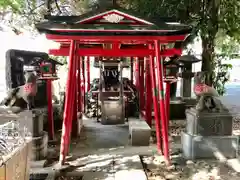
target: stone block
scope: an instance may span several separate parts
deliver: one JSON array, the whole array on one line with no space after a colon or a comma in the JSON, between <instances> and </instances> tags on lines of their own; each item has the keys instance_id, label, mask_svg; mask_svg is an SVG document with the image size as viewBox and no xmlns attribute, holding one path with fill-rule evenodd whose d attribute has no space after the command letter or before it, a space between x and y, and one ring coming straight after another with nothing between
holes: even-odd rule
<instances>
[{"instance_id":1,"label":"stone block","mask_svg":"<svg viewBox=\"0 0 240 180\"><path fill-rule=\"evenodd\" d=\"M186 110L186 119L187 121L186 132L193 135L196 134L196 135L209 136L218 136L216 135L223 136L231 136L232 134L232 128L233 120L232 115L228 112L224 112L222 113L218 112L214 113L215 112L205 112L207 111L200 112L195 109L196 108L191 108Z\"/></svg>"},{"instance_id":2,"label":"stone block","mask_svg":"<svg viewBox=\"0 0 240 180\"><path fill-rule=\"evenodd\" d=\"M34 109L33 111L32 109L32 127L33 125L32 130L33 128L32 135L33 137L37 137L40 136L40 135L43 131L44 115L45 117L44 112L43 114L41 110Z\"/></svg>"},{"instance_id":3,"label":"stone block","mask_svg":"<svg viewBox=\"0 0 240 180\"><path fill-rule=\"evenodd\" d=\"M186 103L184 101L180 100L171 100L170 103L170 120L183 119L185 119L185 112L186 106L185 108Z\"/></svg>"},{"instance_id":4,"label":"stone block","mask_svg":"<svg viewBox=\"0 0 240 180\"><path fill-rule=\"evenodd\" d=\"M143 180L147 180L147 178L145 172L142 170L123 170L116 172L115 176L115 180L131 179Z\"/></svg>"},{"instance_id":5,"label":"stone block","mask_svg":"<svg viewBox=\"0 0 240 180\"><path fill-rule=\"evenodd\" d=\"M139 155L135 155L131 156L131 155L129 156L121 156L114 158L115 162L114 168L116 171L129 170L129 169L134 170L143 170L143 166L140 158Z\"/></svg>"},{"instance_id":6,"label":"stone block","mask_svg":"<svg viewBox=\"0 0 240 180\"><path fill-rule=\"evenodd\" d=\"M51 168L41 168L39 168L35 167L31 168L30 176L29 180L38 180L42 179L47 180L54 180L55 178L56 171Z\"/></svg>"},{"instance_id":7,"label":"stone block","mask_svg":"<svg viewBox=\"0 0 240 180\"><path fill-rule=\"evenodd\" d=\"M125 122L125 109L120 100L104 100L101 106L102 110L101 119L101 123L105 125L122 124L126 123Z\"/></svg>"},{"instance_id":8,"label":"stone block","mask_svg":"<svg viewBox=\"0 0 240 180\"><path fill-rule=\"evenodd\" d=\"M114 180L115 178L114 179L114 174L105 172L94 172L88 171L90 172L82 172L83 176L82 179L85 180L95 180L93 179L102 180Z\"/></svg>"},{"instance_id":9,"label":"stone block","mask_svg":"<svg viewBox=\"0 0 240 180\"><path fill-rule=\"evenodd\" d=\"M147 124L145 120L141 119L139 119L129 118L129 132L131 137L130 138L130 142L132 146L148 146L149 144L151 133L151 129L148 124Z\"/></svg>"},{"instance_id":10,"label":"stone block","mask_svg":"<svg viewBox=\"0 0 240 180\"><path fill-rule=\"evenodd\" d=\"M20 128L25 128L23 127L27 128L28 132L31 132L29 133L33 134L33 118L34 116L31 110L25 110L16 115L20 118L16 119L19 121Z\"/></svg>"},{"instance_id":11,"label":"stone block","mask_svg":"<svg viewBox=\"0 0 240 180\"><path fill-rule=\"evenodd\" d=\"M226 158L235 158L237 154L238 150L238 137L236 136L204 136L192 135L188 133L182 131L181 142L183 150L183 154L186 159L190 159L211 158L219 158L217 159Z\"/></svg>"},{"instance_id":12,"label":"stone block","mask_svg":"<svg viewBox=\"0 0 240 180\"><path fill-rule=\"evenodd\" d=\"M32 140L32 160L42 160L46 158L47 157L48 149L48 133L44 131L43 131L41 135L42 136L37 137L33 137Z\"/></svg>"},{"instance_id":13,"label":"stone block","mask_svg":"<svg viewBox=\"0 0 240 180\"><path fill-rule=\"evenodd\" d=\"M38 161L31 161L30 167L33 168L44 168L44 164L46 163L46 160L42 160Z\"/></svg>"},{"instance_id":14,"label":"stone block","mask_svg":"<svg viewBox=\"0 0 240 180\"><path fill-rule=\"evenodd\" d=\"M196 98L183 98L183 100L186 104L185 103L186 107L192 107L196 106L197 102Z\"/></svg>"},{"instance_id":15,"label":"stone block","mask_svg":"<svg viewBox=\"0 0 240 180\"><path fill-rule=\"evenodd\" d=\"M74 122L74 126L77 126L73 128L76 128L72 131L75 133L72 133L72 136L75 138L79 136L80 136L81 131L83 127L83 120L81 116L80 117L78 112L78 119L76 121L78 122Z\"/></svg>"}]
</instances>

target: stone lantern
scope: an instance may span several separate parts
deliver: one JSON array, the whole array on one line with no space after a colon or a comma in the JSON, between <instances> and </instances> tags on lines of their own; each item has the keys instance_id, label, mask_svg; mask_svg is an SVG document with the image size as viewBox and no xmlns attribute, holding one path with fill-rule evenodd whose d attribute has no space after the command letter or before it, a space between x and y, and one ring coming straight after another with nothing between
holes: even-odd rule
<instances>
[{"instance_id":1,"label":"stone lantern","mask_svg":"<svg viewBox=\"0 0 240 180\"><path fill-rule=\"evenodd\" d=\"M189 55L184 55L178 58L177 60L179 64L181 71L179 74L179 76L181 79L181 84L180 93L182 98L186 103L186 105L190 105L190 106L195 104L196 102L195 100L191 98L192 96L192 78L194 77L194 73L192 67L193 64L201 61L201 60L197 58L193 55L187 54Z\"/></svg>"}]
</instances>

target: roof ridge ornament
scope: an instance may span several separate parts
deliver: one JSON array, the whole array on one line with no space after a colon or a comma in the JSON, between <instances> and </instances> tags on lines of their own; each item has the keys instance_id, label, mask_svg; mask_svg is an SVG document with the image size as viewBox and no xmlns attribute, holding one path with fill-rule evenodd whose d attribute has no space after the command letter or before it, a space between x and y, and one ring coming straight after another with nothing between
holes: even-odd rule
<instances>
[{"instance_id":1,"label":"roof ridge ornament","mask_svg":"<svg viewBox=\"0 0 240 180\"><path fill-rule=\"evenodd\" d=\"M114 13L111 14L109 14L102 17L107 21L111 23L118 23L125 18L124 17L124 16L119 15Z\"/></svg>"}]
</instances>

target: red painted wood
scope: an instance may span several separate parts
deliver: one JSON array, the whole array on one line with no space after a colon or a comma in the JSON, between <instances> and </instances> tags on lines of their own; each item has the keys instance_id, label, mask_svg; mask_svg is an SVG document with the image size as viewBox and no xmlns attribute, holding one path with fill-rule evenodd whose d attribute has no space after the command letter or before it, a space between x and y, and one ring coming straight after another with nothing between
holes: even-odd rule
<instances>
[{"instance_id":1,"label":"red painted wood","mask_svg":"<svg viewBox=\"0 0 240 180\"><path fill-rule=\"evenodd\" d=\"M61 141L60 152L59 163L62 165L64 165L66 156L68 152L69 144L70 133L72 124L73 111L73 107L72 105L75 91L74 90L74 84L76 84L76 78L75 74L76 70L74 66L75 66L75 52L76 44L74 40L72 40L71 43L69 63L69 68L67 82L66 89L66 93L64 110L63 123Z\"/></svg>"},{"instance_id":2,"label":"red painted wood","mask_svg":"<svg viewBox=\"0 0 240 180\"><path fill-rule=\"evenodd\" d=\"M152 94L154 110L155 120L156 135L157 141L157 145L158 151L161 155L163 150L162 148L161 135L160 126L161 128L160 122L160 118L158 98L158 94L157 90L156 81L155 68L154 57L150 55L150 66L151 80ZM152 48L151 44L149 47Z\"/></svg>"},{"instance_id":3,"label":"red painted wood","mask_svg":"<svg viewBox=\"0 0 240 180\"><path fill-rule=\"evenodd\" d=\"M150 55L154 55L154 50L142 49L127 49L121 50L123 49L115 50L110 50L99 48L83 48L77 50L77 55L82 56L98 56L117 57L145 57ZM161 53L160 55L164 57L169 57L176 55L180 55L182 54L182 50L171 48L173 49L167 49L162 52ZM68 56L69 48L61 48L59 49L51 49L49 50L49 54L59 56Z\"/></svg>"},{"instance_id":4,"label":"red painted wood","mask_svg":"<svg viewBox=\"0 0 240 180\"><path fill-rule=\"evenodd\" d=\"M77 67L78 71L78 84L77 82L78 88L78 113L79 111L81 115L82 113L82 94L81 85L82 87L81 82L81 61L80 63L81 59L78 55L77 57L77 61L78 61Z\"/></svg>"},{"instance_id":5,"label":"red painted wood","mask_svg":"<svg viewBox=\"0 0 240 180\"><path fill-rule=\"evenodd\" d=\"M84 42L84 41L91 42L91 41L96 42L102 41L103 42L107 42L112 41L110 42L122 41L129 42L134 44L134 41L143 42L147 43L147 42L156 40L160 40L162 44L163 43L166 43L180 41L184 41L187 36L188 35L169 36L78 36L62 35L46 34L46 38L48 39L57 41L62 40L66 41L67 40L74 40Z\"/></svg>"},{"instance_id":6,"label":"red painted wood","mask_svg":"<svg viewBox=\"0 0 240 180\"><path fill-rule=\"evenodd\" d=\"M81 65L82 79L82 104L83 112L85 112L85 99L86 87L86 83L85 72L86 74L85 69L85 61L84 57L81 57Z\"/></svg>"},{"instance_id":7,"label":"red painted wood","mask_svg":"<svg viewBox=\"0 0 240 180\"><path fill-rule=\"evenodd\" d=\"M115 32L113 33L118 32L122 32L126 33L131 32L136 32L136 30L134 29L119 29L121 28L117 29L91 29L77 28L73 28L69 27L72 29L64 28L54 29L55 34L56 33L65 32L71 33L72 32L82 33L89 32ZM168 30L153 30L147 29L149 30L143 29L145 30L139 30L137 31L145 33L147 32L151 32L166 33L170 31ZM136 36L138 35L126 35L132 37ZM161 35L152 35L155 36L163 36ZM169 34L168 36L170 36Z\"/></svg>"},{"instance_id":8,"label":"red painted wood","mask_svg":"<svg viewBox=\"0 0 240 180\"><path fill-rule=\"evenodd\" d=\"M139 63L139 59L137 58L135 58L136 62L135 60L135 85L138 91L139 91L139 75L140 71L139 73L140 69L139 65L140 67Z\"/></svg>"},{"instance_id":9,"label":"red painted wood","mask_svg":"<svg viewBox=\"0 0 240 180\"><path fill-rule=\"evenodd\" d=\"M160 111L161 115L160 116L162 121L161 126L162 124L162 132L164 148L163 150L164 152L164 156L167 164L169 165L170 161L169 152L168 135L168 131L166 117L166 113L164 97L163 80L163 61L160 55L160 44L158 40L155 40L155 48L157 64L157 72L158 86L160 105Z\"/></svg>"},{"instance_id":10,"label":"red painted wood","mask_svg":"<svg viewBox=\"0 0 240 180\"><path fill-rule=\"evenodd\" d=\"M87 93L90 89L90 58L91 57L87 56L86 65L87 79Z\"/></svg>"},{"instance_id":11,"label":"red painted wood","mask_svg":"<svg viewBox=\"0 0 240 180\"><path fill-rule=\"evenodd\" d=\"M72 134L71 132L72 137L76 138L78 135L78 126L79 128L78 123L79 123L78 120L78 100L77 102L78 98L77 99L78 95L78 91L79 89L78 82L78 71L77 73L78 68L79 60L78 62L78 58L79 57L75 56L75 61L76 75L75 73L76 79L76 85L73 87L75 87L75 91L73 101L74 99L73 104L73 113L72 128Z\"/></svg>"},{"instance_id":12,"label":"red painted wood","mask_svg":"<svg viewBox=\"0 0 240 180\"><path fill-rule=\"evenodd\" d=\"M74 101L76 101L76 77L77 79L76 72L77 68L76 67L77 64L75 63L77 62L76 59L76 55L74 52L73 58L74 56L73 67L73 82L74 82L72 86L71 93L71 98L72 98L70 102L71 110L70 112L68 132L68 143L66 147L66 153L69 153L69 148L71 140L72 127L73 121L73 117L75 116L74 113L76 113L74 105L76 105Z\"/></svg>"},{"instance_id":13,"label":"red painted wood","mask_svg":"<svg viewBox=\"0 0 240 180\"><path fill-rule=\"evenodd\" d=\"M136 24L143 25L147 24L146 25L148 24L143 22L144 20L139 19L133 16L131 16L125 13L121 13L120 11L112 10L109 11L98 15L95 15L95 16L85 19L87 20L83 20L79 21L79 24L95 24L94 22L103 18L103 16L109 15L112 14L117 14L124 17L125 19L134 21L135 23Z\"/></svg>"},{"instance_id":14,"label":"red painted wood","mask_svg":"<svg viewBox=\"0 0 240 180\"><path fill-rule=\"evenodd\" d=\"M78 22L75 23L78 24L76 23L83 24L95 24L95 22L100 20L104 18L103 17L107 15L116 14L121 16L125 18L121 21L127 20L132 22L128 23L131 25L133 24L144 25L151 25L152 23L143 19L136 17L120 11L118 10L113 9L96 15L94 15L91 17L84 19L83 19ZM119 24L122 22L120 21L118 24Z\"/></svg>"}]
</instances>

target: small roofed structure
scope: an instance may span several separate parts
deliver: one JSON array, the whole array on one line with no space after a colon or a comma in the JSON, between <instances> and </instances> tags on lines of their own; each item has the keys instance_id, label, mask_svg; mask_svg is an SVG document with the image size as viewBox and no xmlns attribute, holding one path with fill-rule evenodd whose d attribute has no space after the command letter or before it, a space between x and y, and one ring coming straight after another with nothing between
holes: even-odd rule
<instances>
[{"instance_id":1,"label":"small roofed structure","mask_svg":"<svg viewBox=\"0 0 240 180\"><path fill-rule=\"evenodd\" d=\"M111 58L114 59L122 57L131 57L138 63L142 70L139 70L142 79L138 81L143 81L139 84L140 104L140 111L144 100L144 80L147 87L146 98L146 104L152 104L153 99L156 126L157 146L160 153L162 147L161 142L163 138L164 147L163 151L167 164L169 161L168 127L163 86L163 59L166 57L180 56L182 52L182 48L167 48L167 44L176 44L176 42L183 42L191 32L192 28L187 25L165 21L157 21L154 19L146 18L136 12L132 12L115 6L110 7L101 8L79 16L47 16L45 21L37 24L36 27L40 33L45 33L48 39L60 43L60 49L50 49L48 53L58 56L69 56L69 69L66 90L66 103L64 113L64 117L60 155L60 163L64 164L69 147L70 135L72 131L72 122L78 111L81 113L82 102L80 96L79 84L81 80L80 72L86 71L81 64L84 62L84 56L104 57L102 60ZM152 122L151 110L147 109L145 118L148 123ZM146 58L146 72L144 72L144 61L140 61L141 58ZM157 66L157 78L155 72L155 66ZM161 138L160 123L162 128L162 136ZM77 110L72 104L77 104ZM144 73L146 73L146 78L144 79Z\"/></svg>"},{"instance_id":2,"label":"small roofed structure","mask_svg":"<svg viewBox=\"0 0 240 180\"><path fill-rule=\"evenodd\" d=\"M22 61L24 66L38 66L43 62L51 63L54 66L59 65L63 65L63 64L51 58L50 59L48 54L43 52L29 51L21 50L11 49L6 52L6 59L12 61L16 61L16 59Z\"/></svg>"},{"instance_id":3,"label":"small roofed structure","mask_svg":"<svg viewBox=\"0 0 240 180\"><path fill-rule=\"evenodd\" d=\"M50 58L48 54L43 52L29 51L11 49L6 52L6 83L8 88L11 89L16 88L25 84L24 72L31 72L35 71L36 72L38 76L38 80L42 80L46 82L47 87L46 88L48 108L48 117L50 130L49 135L50 133L50 139L53 139L54 133L53 117L52 98L52 81L57 79L56 68L57 65L63 65L63 64L51 58ZM49 75L49 72L42 72L42 69L43 65L48 65L50 68L50 76L46 77L42 77L44 73L48 73ZM42 96L42 94L38 94L36 98L38 102L42 103L44 98L42 97L39 98L38 96Z\"/></svg>"}]
</instances>

